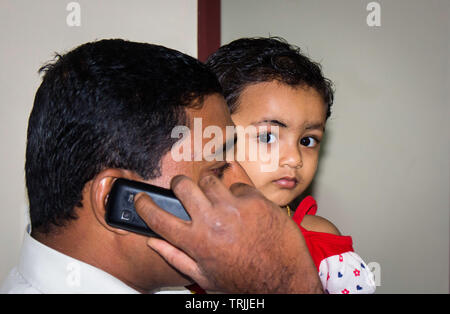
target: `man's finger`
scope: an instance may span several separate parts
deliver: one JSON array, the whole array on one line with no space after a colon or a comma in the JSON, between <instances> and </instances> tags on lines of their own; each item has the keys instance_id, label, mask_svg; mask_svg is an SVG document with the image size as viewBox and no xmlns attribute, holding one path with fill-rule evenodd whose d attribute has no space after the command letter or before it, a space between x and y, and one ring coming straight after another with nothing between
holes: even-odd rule
<instances>
[{"instance_id":1,"label":"man's finger","mask_svg":"<svg viewBox=\"0 0 450 314\"><path fill-rule=\"evenodd\" d=\"M192 217L202 208L209 206L211 206L211 203L198 186L189 178L183 175L178 175L171 179L171 188L174 193L181 202L186 210L190 215Z\"/></svg>"},{"instance_id":2,"label":"man's finger","mask_svg":"<svg viewBox=\"0 0 450 314\"><path fill-rule=\"evenodd\" d=\"M255 188L247 184L239 182L232 184L229 189L232 194L236 197L240 197L254 195L259 193Z\"/></svg>"},{"instance_id":3,"label":"man's finger","mask_svg":"<svg viewBox=\"0 0 450 314\"><path fill-rule=\"evenodd\" d=\"M207 278L203 275L196 262L190 257L185 253L164 240L159 239L155 238L150 238L147 243L147 245L157 252L160 255L171 265L179 271L186 275L192 279L197 283L203 287L207 287L208 285Z\"/></svg>"},{"instance_id":4,"label":"man's finger","mask_svg":"<svg viewBox=\"0 0 450 314\"><path fill-rule=\"evenodd\" d=\"M138 214L148 226L151 229L156 233L168 241L176 245L181 245L189 231L188 222L173 215L160 208L146 193L138 193L135 198L135 207Z\"/></svg>"},{"instance_id":5,"label":"man's finger","mask_svg":"<svg viewBox=\"0 0 450 314\"><path fill-rule=\"evenodd\" d=\"M226 199L229 199L231 195L229 191L226 187L217 177L212 175L209 175L204 177L199 180L199 186L200 188L209 200L213 206L218 203Z\"/></svg>"}]
</instances>

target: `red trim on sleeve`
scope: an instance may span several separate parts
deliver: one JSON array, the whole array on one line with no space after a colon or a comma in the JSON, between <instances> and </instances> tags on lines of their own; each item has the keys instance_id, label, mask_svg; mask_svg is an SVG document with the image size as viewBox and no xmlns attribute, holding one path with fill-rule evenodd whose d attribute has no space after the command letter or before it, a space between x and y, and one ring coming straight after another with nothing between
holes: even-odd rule
<instances>
[{"instance_id":1,"label":"red trim on sleeve","mask_svg":"<svg viewBox=\"0 0 450 314\"><path fill-rule=\"evenodd\" d=\"M303 219L306 214L313 215L315 215L317 211L317 204L315 200L312 196L306 196L298 206L292 218L299 225Z\"/></svg>"},{"instance_id":2,"label":"red trim on sleeve","mask_svg":"<svg viewBox=\"0 0 450 314\"><path fill-rule=\"evenodd\" d=\"M325 258L347 252L353 252L352 241L351 236L340 236L332 234L307 230L301 226L301 222L306 214L315 215L317 211L317 204L314 198L308 195L298 206L294 215L293 219L301 230L304 237L312 258L315 264L317 269L319 269L320 263Z\"/></svg>"}]
</instances>

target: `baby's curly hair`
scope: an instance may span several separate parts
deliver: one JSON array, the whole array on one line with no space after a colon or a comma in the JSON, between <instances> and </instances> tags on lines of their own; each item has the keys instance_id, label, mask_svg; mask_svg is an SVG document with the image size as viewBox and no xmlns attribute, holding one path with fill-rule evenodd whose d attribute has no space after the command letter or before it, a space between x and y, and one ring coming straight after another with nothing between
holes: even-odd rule
<instances>
[{"instance_id":1,"label":"baby's curly hair","mask_svg":"<svg viewBox=\"0 0 450 314\"><path fill-rule=\"evenodd\" d=\"M320 64L313 61L301 53L300 48L290 44L280 37L272 37L268 38L256 37L238 39L222 47L208 58L206 65L215 72L220 82L231 113L236 112L239 106L239 97L243 90L249 85L262 82L278 81L293 87L302 86L308 86L314 88L322 97L327 107L326 119L330 116L334 97L333 83L323 76Z\"/></svg>"}]
</instances>

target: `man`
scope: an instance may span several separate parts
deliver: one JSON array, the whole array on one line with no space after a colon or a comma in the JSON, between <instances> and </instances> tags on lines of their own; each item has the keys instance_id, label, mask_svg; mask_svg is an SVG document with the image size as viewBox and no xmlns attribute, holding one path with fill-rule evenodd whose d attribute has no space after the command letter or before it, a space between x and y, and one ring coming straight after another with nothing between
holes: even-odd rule
<instances>
[{"instance_id":1,"label":"man","mask_svg":"<svg viewBox=\"0 0 450 314\"><path fill-rule=\"evenodd\" d=\"M191 57L161 46L117 40L104 40L83 45L58 58L55 62L41 69L45 74L36 95L29 121L25 171L30 204L31 234L26 233L20 261L2 286L1 292L24 293L110 293L153 292L165 287L184 286L196 281L205 289L226 292L320 292L320 283L300 232L293 222L249 185L250 181L237 162L217 161L174 161L170 151L176 139L171 138L172 128L181 125L191 126L194 118L202 118L203 126L215 125L223 130L232 123L217 80L206 67ZM137 195L136 202L137 210L150 227L168 241L153 239L109 226L105 221L105 203L116 178L126 178L173 189L191 216L192 222L181 222L160 209L145 195Z\"/></svg>"}]
</instances>

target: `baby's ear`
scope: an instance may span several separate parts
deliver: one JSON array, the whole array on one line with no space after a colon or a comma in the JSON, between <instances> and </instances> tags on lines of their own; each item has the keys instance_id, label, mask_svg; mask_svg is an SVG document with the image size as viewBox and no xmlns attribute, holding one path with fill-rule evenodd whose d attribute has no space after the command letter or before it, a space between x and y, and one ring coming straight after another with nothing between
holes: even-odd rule
<instances>
[{"instance_id":1,"label":"baby's ear","mask_svg":"<svg viewBox=\"0 0 450 314\"><path fill-rule=\"evenodd\" d=\"M305 215L301 223L301 226L307 230L316 232L320 232L332 234L341 236L340 232L335 225L323 217L310 215Z\"/></svg>"}]
</instances>

